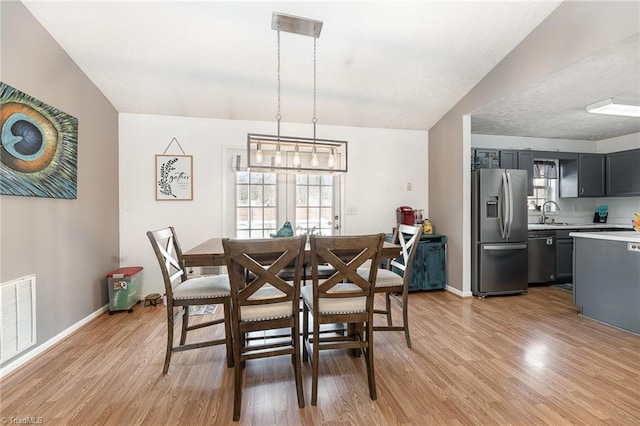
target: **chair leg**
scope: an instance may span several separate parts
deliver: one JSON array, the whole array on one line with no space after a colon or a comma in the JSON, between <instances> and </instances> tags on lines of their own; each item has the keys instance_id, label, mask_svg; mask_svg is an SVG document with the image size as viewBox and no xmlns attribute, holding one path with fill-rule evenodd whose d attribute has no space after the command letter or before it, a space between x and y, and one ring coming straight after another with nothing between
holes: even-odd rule
<instances>
[{"instance_id":1,"label":"chair leg","mask_svg":"<svg viewBox=\"0 0 640 426\"><path fill-rule=\"evenodd\" d=\"M367 369L369 388L370 396L371 400L376 400L377 398L374 364L374 355L373 351L374 347L373 340L373 326L371 317L366 326L366 340L367 338L366 357L365 355Z\"/></svg>"},{"instance_id":2,"label":"chair leg","mask_svg":"<svg viewBox=\"0 0 640 426\"><path fill-rule=\"evenodd\" d=\"M241 361L242 348L244 345L243 336L239 331L239 326L238 328L235 323L233 329L234 335L239 337L233 339L234 376L234 398L233 421L238 421L240 417L241 411L242 387L242 375L244 367L244 361Z\"/></svg>"},{"instance_id":3,"label":"chair leg","mask_svg":"<svg viewBox=\"0 0 640 426\"><path fill-rule=\"evenodd\" d=\"M316 407L317 403L317 396L319 365L319 324L317 324L317 321L314 321L313 329L312 362L312 390L311 405Z\"/></svg>"},{"instance_id":4,"label":"chair leg","mask_svg":"<svg viewBox=\"0 0 640 426\"><path fill-rule=\"evenodd\" d=\"M303 301L303 328L302 332L303 336L302 345L302 361L307 363L309 356L307 351L307 347L306 343L308 340L309 332L308 334L309 317L308 319L309 313L307 306Z\"/></svg>"},{"instance_id":5,"label":"chair leg","mask_svg":"<svg viewBox=\"0 0 640 426\"><path fill-rule=\"evenodd\" d=\"M167 343L165 359L163 370L163 374L167 375L173 350L173 334L174 330L173 317L173 308L169 303L167 306Z\"/></svg>"},{"instance_id":6,"label":"chair leg","mask_svg":"<svg viewBox=\"0 0 640 426\"><path fill-rule=\"evenodd\" d=\"M187 335L187 331L189 323L189 314L190 306L183 306L182 325L182 330L180 340L180 344L181 346L185 344Z\"/></svg>"},{"instance_id":7,"label":"chair leg","mask_svg":"<svg viewBox=\"0 0 640 426\"><path fill-rule=\"evenodd\" d=\"M392 326L393 324L392 316L391 311L391 302L390 295L389 293L385 293L385 300L386 308L387 320L388 326Z\"/></svg>"},{"instance_id":8,"label":"chair leg","mask_svg":"<svg viewBox=\"0 0 640 426\"><path fill-rule=\"evenodd\" d=\"M305 404L304 398L302 381L301 364L300 344L299 329L299 323L298 318L293 319L295 322L292 328L292 336L294 352L293 358L294 366L294 371L296 383L296 388L299 408L304 408Z\"/></svg>"},{"instance_id":9,"label":"chair leg","mask_svg":"<svg viewBox=\"0 0 640 426\"><path fill-rule=\"evenodd\" d=\"M231 304L230 300L226 300L223 302L224 316L226 349L227 355L227 367L230 368L234 366L234 360L233 339L231 327Z\"/></svg>"},{"instance_id":10,"label":"chair leg","mask_svg":"<svg viewBox=\"0 0 640 426\"><path fill-rule=\"evenodd\" d=\"M239 421L241 412L242 388L242 374L243 370L239 355L240 349L237 344L234 351L234 400L233 417L233 421Z\"/></svg>"},{"instance_id":11,"label":"chair leg","mask_svg":"<svg viewBox=\"0 0 640 426\"><path fill-rule=\"evenodd\" d=\"M408 349L409 348L411 348L411 343L409 331L408 312L408 293L406 290L403 294L402 310L403 316L403 326L405 334Z\"/></svg>"}]
</instances>

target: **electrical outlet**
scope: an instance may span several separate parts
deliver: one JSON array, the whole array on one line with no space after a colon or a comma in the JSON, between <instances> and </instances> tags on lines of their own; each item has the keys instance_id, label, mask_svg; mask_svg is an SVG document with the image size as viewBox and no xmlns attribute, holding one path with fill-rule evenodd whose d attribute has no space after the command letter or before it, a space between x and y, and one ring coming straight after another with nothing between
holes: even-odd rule
<instances>
[{"instance_id":1,"label":"electrical outlet","mask_svg":"<svg viewBox=\"0 0 640 426\"><path fill-rule=\"evenodd\" d=\"M412 189L412 184L411 182L407 182L406 185L406 189L407 191L411 191Z\"/></svg>"},{"instance_id":2,"label":"electrical outlet","mask_svg":"<svg viewBox=\"0 0 640 426\"><path fill-rule=\"evenodd\" d=\"M628 245L628 251L633 252L640 252L640 243L635 243L629 242Z\"/></svg>"},{"instance_id":3,"label":"electrical outlet","mask_svg":"<svg viewBox=\"0 0 640 426\"><path fill-rule=\"evenodd\" d=\"M346 209L346 214L349 215L357 215L357 207L355 206L347 206Z\"/></svg>"}]
</instances>

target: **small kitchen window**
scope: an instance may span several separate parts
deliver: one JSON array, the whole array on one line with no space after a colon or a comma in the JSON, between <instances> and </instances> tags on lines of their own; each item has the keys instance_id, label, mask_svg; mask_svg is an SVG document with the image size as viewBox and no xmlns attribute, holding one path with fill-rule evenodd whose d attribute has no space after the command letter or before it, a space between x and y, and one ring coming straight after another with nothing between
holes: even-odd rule
<instances>
[{"instance_id":1,"label":"small kitchen window","mask_svg":"<svg viewBox=\"0 0 640 426\"><path fill-rule=\"evenodd\" d=\"M541 211L542 205L547 201L556 201L558 192L558 165L556 160L534 160L533 175L533 196L527 196L528 206L529 211ZM550 205L550 211L554 211L556 206Z\"/></svg>"}]
</instances>

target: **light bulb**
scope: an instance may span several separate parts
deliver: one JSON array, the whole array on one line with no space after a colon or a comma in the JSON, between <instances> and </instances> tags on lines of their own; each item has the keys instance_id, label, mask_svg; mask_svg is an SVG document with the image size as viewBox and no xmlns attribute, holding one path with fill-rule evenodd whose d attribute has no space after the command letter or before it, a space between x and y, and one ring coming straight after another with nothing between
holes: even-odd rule
<instances>
[{"instance_id":1,"label":"light bulb","mask_svg":"<svg viewBox=\"0 0 640 426\"><path fill-rule=\"evenodd\" d=\"M332 148L328 158L328 167L333 169L335 166L335 150L336 149Z\"/></svg>"},{"instance_id":2,"label":"light bulb","mask_svg":"<svg viewBox=\"0 0 640 426\"><path fill-rule=\"evenodd\" d=\"M280 165L282 164L282 155L280 150L280 146L278 143L277 146L275 156L275 165L279 166Z\"/></svg>"},{"instance_id":3,"label":"light bulb","mask_svg":"<svg viewBox=\"0 0 640 426\"><path fill-rule=\"evenodd\" d=\"M316 148L315 145L312 152L311 163L312 167L317 167L319 164L318 156L317 155Z\"/></svg>"},{"instance_id":4,"label":"light bulb","mask_svg":"<svg viewBox=\"0 0 640 426\"><path fill-rule=\"evenodd\" d=\"M257 149L255 155L255 160L256 164L262 164L263 162L263 153L261 148L261 144L258 143L257 145Z\"/></svg>"},{"instance_id":5,"label":"light bulb","mask_svg":"<svg viewBox=\"0 0 640 426\"><path fill-rule=\"evenodd\" d=\"M292 162L293 166L296 167L300 165L301 163L301 159L300 157L298 145L296 143L295 150L295 151Z\"/></svg>"}]
</instances>

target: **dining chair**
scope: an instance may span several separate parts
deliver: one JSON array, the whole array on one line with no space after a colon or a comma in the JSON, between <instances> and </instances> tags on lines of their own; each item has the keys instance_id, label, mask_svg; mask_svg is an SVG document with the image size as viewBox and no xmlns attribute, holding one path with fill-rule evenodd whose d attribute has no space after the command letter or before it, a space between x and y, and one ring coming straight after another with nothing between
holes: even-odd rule
<instances>
[{"instance_id":1,"label":"dining chair","mask_svg":"<svg viewBox=\"0 0 640 426\"><path fill-rule=\"evenodd\" d=\"M233 421L239 420L241 411L242 389L242 371L247 360L291 354L293 363L298 402L300 408L304 407L300 352L299 302L300 294L300 283L304 261L306 236L254 240L228 239L222 240L231 287L232 313L232 321L234 336L234 398ZM286 267L293 267L294 275L292 281L286 281L278 275ZM260 332L260 337L256 339L249 338L253 332ZM289 329L288 333L282 335L282 329Z\"/></svg>"},{"instance_id":2,"label":"dining chair","mask_svg":"<svg viewBox=\"0 0 640 426\"><path fill-rule=\"evenodd\" d=\"M312 285L303 287L301 291L303 302L303 360L307 361L311 353L312 373L312 389L311 404L316 406L319 369L319 351L330 349L346 349L363 353L366 362L370 399L377 399L374 368L373 323L373 288L376 278L377 268L370 268L368 277L363 277L357 273L357 268L370 260L374 266L380 263L385 234L355 236L310 236ZM321 333L320 328L323 324L334 324L347 323L349 332L345 335L341 334ZM323 264L329 264L335 271L328 279L322 279L319 275L319 267ZM312 315L312 336L309 336L309 319Z\"/></svg>"},{"instance_id":3,"label":"dining chair","mask_svg":"<svg viewBox=\"0 0 640 426\"><path fill-rule=\"evenodd\" d=\"M231 323L231 305L229 280L227 275L216 275L188 278L186 270L183 266L182 252L174 227L168 227L161 229L147 232L162 273L165 288L167 315L167 344L163 374L167 374L171 359L172 353L182 351L216 345L226 345L227 367L233 367ZM189 325L189 307L202 305L222 305L223 311L223 317L218 319ZM188 331L219 324L224 324L225 333L223 338L186 344ZM175 324L182 317L182 328L179 345L174 346L174 330Z\"/></svg>"},{"instance_id":4,"label":"dining chair","mask_svg":"<svg viewBox=\"0 0 640 426\"><path fill-rule=\"evenodd\" d=\"M386 314L387 326L374 326L373 331L404 331L407 347L411 349L408 315L408 293L413 261L423 230L423 226L413 226L398 224L392 238L392 242L402 247L400 257L389 261L386 268L379 268L375 284L374 293L383 293L385 298L385 309L374 309L374 314ZM391 303L392 301L399 306L402 311L403 324L399 326L393 326ZM358 274L364 277L369 275L369 268L358 268Z\"/></svg>"}]
</instances>

